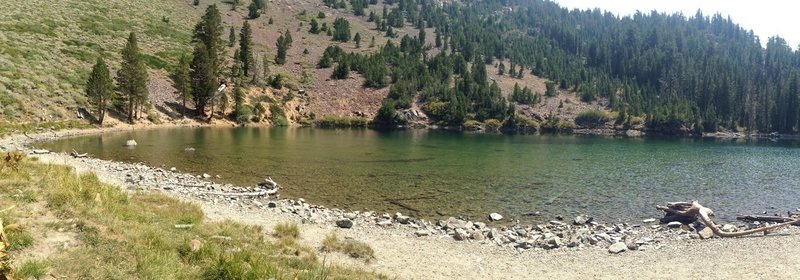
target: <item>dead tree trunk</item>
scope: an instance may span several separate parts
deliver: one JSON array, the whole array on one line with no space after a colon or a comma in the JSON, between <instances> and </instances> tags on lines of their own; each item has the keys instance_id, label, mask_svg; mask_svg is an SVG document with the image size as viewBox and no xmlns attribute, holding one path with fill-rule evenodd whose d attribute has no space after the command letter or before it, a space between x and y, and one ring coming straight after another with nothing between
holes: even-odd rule
<instances>
[{"instance_id":1,"label":"dead tree trunk","mask_svg":"<svg viewBox=\"0 0 800 280\"><path fill-rule=\"evenodd\" d=\"M796 225L800 224L800 221L795 219L774 225L757 228L738 232L724 232L709 218L714 215L712 210L699 204L696 200L692 202L680 202L668 203L667 206L663 206L657 205L656 208L663 211L669 215L699 218L704 225L712 230L715 235L722 237L737 237L770 230L790 225Z\"/></svg>"}]
</instances>

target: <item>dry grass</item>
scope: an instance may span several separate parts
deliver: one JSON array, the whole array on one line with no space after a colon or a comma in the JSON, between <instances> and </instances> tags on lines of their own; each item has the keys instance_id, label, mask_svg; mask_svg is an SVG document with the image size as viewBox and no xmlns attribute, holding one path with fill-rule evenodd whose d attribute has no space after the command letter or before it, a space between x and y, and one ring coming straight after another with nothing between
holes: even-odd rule
<instances>
[{"instance_id":1,"label":"dry grass","mask_svg":"<svg viewBox=\"0 0 800 280\"><path fill-rule=\"evenodd\" d=\"M264 229L228 221L211 223L204 221L204 215L198 206L154 193L127 193L113 186L103 185L94 174L77 175L68 167L41 164L25 161L19 172L10 170L0 171L0 206L15 204L14 210L2 212L2 218L9 223L16 223L20 226L8 236L13 244L28 245L12 249L11 254L23 256L34 254L36 258L18 258L19 264L15 272L17 277L26 278L48 273L64 279L274 279L379 278L383 276L355 270L326 266L320 262L313 249L296 242L271 242L266 237ZM64 249L41 251L40 244L48 242L48 236L67 234L74 237ZM286 225L279 231L284 236L300 236L296 225ZM18 200L13 198L14 193L30 191L35 199ZM174 228L174 224L194 224L190 229ZM30 238L22 237L26 231Z\"/></svg>"},{"instance_id":2,"label":"dry grass","mask_svg":"<svg viewBox=\"0 0 800 280\"><path fill-rule=\"evenodd\" d=\"M84 103L83 86L91 66L98 57L102 56L113 68L118 66L119 53L129 32L134 31L138 33L147 64L152 68L160 68L172 61L179 52L189 49L190 30L197 18L182 0L150 1L100 0L67 0L61 1L27 0L23 1L3 1L3 11L0 15L0 93L0 118L28 120L36 116L46 120L73 118L76 107Z\"/></svg>"},{"instance_id":3,"label":"dry grass","mask_svg":"<svg viewBox=\"0 0 800 280\"><path fill-rule=\"evenodd\" d=\"M348 238L341 240L339 238L335 233L330 233L322 242L322 246L321 251L326 252L339 252L347 255L353 258L362 259L367 262L368 262L374 259L374 251L368 244Z\"/></svg>"}]
</instances>

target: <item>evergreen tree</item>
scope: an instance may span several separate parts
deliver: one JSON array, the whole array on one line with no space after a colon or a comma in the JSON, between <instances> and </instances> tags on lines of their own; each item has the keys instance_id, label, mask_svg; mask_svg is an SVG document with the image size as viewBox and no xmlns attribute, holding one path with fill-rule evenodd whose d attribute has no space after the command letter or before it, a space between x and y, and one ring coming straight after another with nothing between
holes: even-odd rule
<instances>
[{"instance_id":1,"label":"evergreen tree","mask_svg":"<svg viewBox=\"0 0 800 280\"><path fill-rule=\"evenodd\" d=\"M246 20L241 29L240 37L239 58L244 76L248 77L253 73L252 69L255 62L253 58L252 41L252 37L250 25Z\"/></svg>"},{"instance_id":2,"label":"evergreen tree","mask_svg":"<svg viewBox=\"0 0 800 280\"><path fill-rule=\"evenodd\" d=\"M182 102L181 116L185 117L187 105L187 101L191 96L191 86L190 65L191 61L189 57L185 55L182 55L179 60L179 62L172 76L173 85L177 91L177 93Z\"/></svg>"},{"instance_id":3,"label":"evergreen tree","mask_svg":"<svg viewBox=\"0 0 800 280\"><path fill-rule=\"evenodd\" d=\"M245 118L246 113L244 109L245 96L240 84L236 84L233 95L234 99L234 104L233 113L235 120L241 120Z\"/></svg>"},{"instance_id":4,"label":"evergreen tree","mask_svg":"<svg viewBox=\"0 0 800 280\"><path fill-rule=\"evenodd\" d=\"M369 47L371 48L375 47L375 36L372 36L370 42Z\"/></svg>"},{"instance_id":5,"label":"evergreen tree","mask_svg":"<svg viewBox=\"0 0 800 280\"><path fill-rule=\"evenodd\" d=\"M239 4L240 4L240 0L231 0L231 10L236 10Z\"/></svg>"},{"instance_id":6,"label":"evergreen tree","mask_svg":"<svg viewBox=\"0 0 800 280\"><path fill-rule=\"evenodd\" d=\"M97 118L98 124L102 125L108 104L114 95L114 87L108 67L102 58L98 58L97 63L93 66L92 71L86 85L86 95L90 104L94 107Z\"/></svg>"},{"instance_id":7,"label":"evergreen tree","mask_svg":"<svg viewBox=\"0 0 800 280\"><path fill-rule=\"evenodd\" d=\"M235 45L236 39L235 30L233 26L231 26L229 32L228 47L232 47Z\"/></svg>"},{"instance_id":8,"label":"evergreen tree","mask_svg":"<svg viewBox=\"0 0 800 280\"><path fill-rule=\"evenodd\" d=\"M131 32L125 47L122 51L122 62L116 78L118 87L127 106L128 122L132 124L139 108L140 110L146 103L148 99L148 91L147 87L148 73L139 49L135 33Z\"/></svg>"},{"instance_id":9,"label":"evergreen tree","mask_svg":"<svg viewBox=\"0 0 800 280\"><path fill-rule=\"evenodd\" d=\"M360 33L357 32L354 37L353 39L355 43L355 47L358 48L360 48L361 37Z\"/></svg>"},{"instance_id":10,"label":"evergreen tree","mask_svg":"<svg viewBox=\"0 0 800 280\"><path fill-rule=\"evenodd\" d=\"M192 62L190 66L192 79L192 91L195 103L195 109L198 115L205 115L206 106L211 105L213 113L213 102L221 77L223 76L225 49L222 38L223 29L221 15L215 4L209 6L200 21L195 27L193 38L194 45L193 58Z\"/></svg>"},{"instance_id":11,"label":"evergreen tree","mask_svg":"<svg viewBox=\"0 0 800 280\"><path fill-rule=\"evenodd\" d=\"M275 60L275 64L282 65L286 63L286 55L289 47L291 47L292 42L291 35L288 29L285 33L281 34L277 40L276 44L277 50L278 48L277 54Z\"/></svg>"},{"instance_id":12,"label":"evergreen tree","mask_svg":"<svg viewBox=\"0 0 800 280\"><path fill-rule=\"evenodd\" d=\"M350 66L347 61L344 61L344 60L339 62L337 66L334 70L331 76L332 79L336 79L339 80L348 78L350 70Z\"/></svg>"},{"instance_id":13,"label":"evergreen tree","mask_svg":"<svg viewBox=\"0 0 800 280\"><path fill-rule=\"evenodd\" d=\"M505 66L503 62L500 62L498 67L498 71L497 74L500 75L504 75L505 73Z\"/></svg>"},{"instance_id":14,"label":"evergreen tree","mask_svg":"<svg viewBox=\"0 0 800 280\"><path fill-rule=\"evenodd\" d=\"M313 34L317 34L320 32L319 27L319 25L316 19L312 19L310 23L310 28L309 32Z\"/></svg>"},{"instance_id":15,"label":"evergreen tree","mask_svg":"<svg viewBox=\"0 0 800 280\"><path fill-rule=\"evenodd\" d=\"M264 1L265 0L252 0L251 4L248 7L248 17L251 19L255 19L259 17L264 11L266 9L266 5Z\"/></svg>"},{"instance_id":16,"label":"evergreen tree","mask_svg":"<svg viewBox=\"0 0 800 280\"><path fill-rule=\"evenodd\" d=\"M334 31L333 36L333 41L347 42L351 39L350 26L350 22L343 18L336 18L333 24Z\"/></svg>"}]
</instances>

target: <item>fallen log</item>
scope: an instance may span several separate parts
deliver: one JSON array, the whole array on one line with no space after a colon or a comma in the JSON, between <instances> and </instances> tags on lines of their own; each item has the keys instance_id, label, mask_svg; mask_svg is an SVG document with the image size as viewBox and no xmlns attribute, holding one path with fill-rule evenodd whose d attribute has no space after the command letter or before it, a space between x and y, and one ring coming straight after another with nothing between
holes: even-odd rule
<instances>
[{"instance_id":1,"label":"fallen log","mask_svg":"<svg viewBox=\"0 0 800 280\"><path fill-rule=\"evenodd\" d=\"M278 188L274 188L276 189L265 190L253 192L242 192L238 193L226 192L205 192L205 194L224 196L248 197L260 197L272 195L277 193L278 192Z\"/></svg>"},{"instance_id":2,"label":"fallen log","mask_svg":"<svg viewBox=\"0 0 800 280\"><path fill-rule=\"evenodd\" d=\"M667 206L663 206L657 205L656 208L663 211L668 214L679 216L694 217L699 218L702 223L707 227L711 229L714 234L721 237L738 237L755 233L763 232L790 225L800 225L800 220L795 219L774 225L768 226L737 232L725 232L721 230L719 226L714 223L710 218L710 217L715 215L711 209L701 205L696 201L690 202L680 202L668 203Z\"/></svg>"},{"instance_id":3,"label":"fallen log","mask_svg":"<svg viewBox=\"0 0 800 280\"><path fill-rule=\"evenodd\" d=\"M797 219L790 217L774 216L752 215L737 215L736 218L738 220L752 222L758 221L759 222L770 222L783 223L793 221Z\"/></svg>"},{"instance_id":4,"label":"fallen log","mask_svg":"<svg viewBox=\"0 0 800 280\"><path fill-rule=\"evenodd\" d=\"M86 158L88 155L88 153L81 153L83 154L76 152L78 151L72 150L73 151L69 154L73 157L76 158Z\"/></svg>"}]
</instances>

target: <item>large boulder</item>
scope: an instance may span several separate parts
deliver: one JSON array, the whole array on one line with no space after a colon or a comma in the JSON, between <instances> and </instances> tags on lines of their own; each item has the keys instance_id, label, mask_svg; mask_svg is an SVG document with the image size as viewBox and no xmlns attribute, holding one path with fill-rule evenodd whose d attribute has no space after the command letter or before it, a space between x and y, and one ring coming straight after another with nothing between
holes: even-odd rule
<instances>
[{"instance_id":1,"label":"large boulder","mask_svg":"<svg viewBox=\"0 0 800 280\"><path fill-rule=\"evenodd\" d=\"M341 228L352 228L354 223L353 222L352 220L345 218L343 218L336 221L336 225Z\"/></svg>"}]
</instances>

